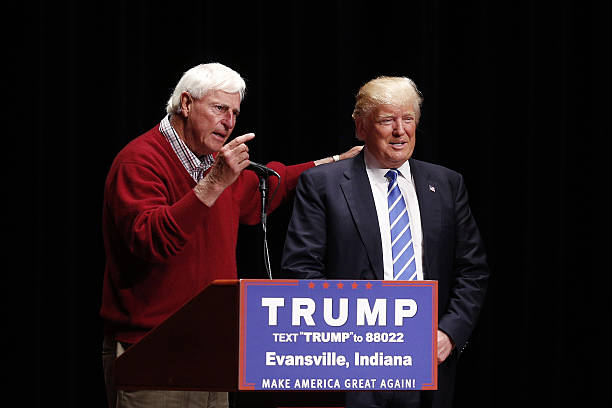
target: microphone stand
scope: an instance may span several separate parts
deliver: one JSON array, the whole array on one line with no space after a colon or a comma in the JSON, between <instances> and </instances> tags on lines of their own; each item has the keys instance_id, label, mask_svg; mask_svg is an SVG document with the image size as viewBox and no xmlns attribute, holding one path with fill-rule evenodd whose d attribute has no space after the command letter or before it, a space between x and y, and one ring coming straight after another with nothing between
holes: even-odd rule
<instances>
[{"instance_id":1,"label":"microphone stand","mask_svg":"<svg viewBox=\"0 0 612 408\"><path fill-rule=\"evenodd\" d=\"M263 233L263 237L264 263L269 279L272 279L271 267L270 264L268 247L267 238L267 194L268 190L267 175L264 175L257 172L259 179L259 190L261 194L261 222Z\"/></svg>"}]
</instances>

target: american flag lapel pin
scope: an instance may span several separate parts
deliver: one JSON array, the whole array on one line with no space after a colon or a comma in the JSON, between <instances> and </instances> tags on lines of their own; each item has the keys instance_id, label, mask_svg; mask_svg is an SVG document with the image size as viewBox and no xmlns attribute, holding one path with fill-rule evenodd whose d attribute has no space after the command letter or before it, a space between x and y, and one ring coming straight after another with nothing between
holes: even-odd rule
<instances>
[{"instance_id":1,"label":"american flag lapel pin","mask_svg":"<svg viewBox=\"0 0 612 408\"><path fill-rule=\"evenodd\" d=\"M435 193L436 191L435 187L431 185L429 185L429 189L430 191Z\"/></svg>"}]
</instances>

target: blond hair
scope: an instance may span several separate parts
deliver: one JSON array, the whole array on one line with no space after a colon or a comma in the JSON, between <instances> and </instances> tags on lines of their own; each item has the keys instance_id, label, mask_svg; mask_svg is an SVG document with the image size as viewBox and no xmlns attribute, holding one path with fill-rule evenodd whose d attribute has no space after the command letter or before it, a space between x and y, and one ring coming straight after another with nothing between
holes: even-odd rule
<instances>
[{"instance_id":1,"label":"blond hair","mask_svg":"<svg viewBox=\"0 0 612 408\"><path fill-rule=\"evenodd\" d=\"M406 77L399 77L379 76L363 85L359 90L356 96L356 104L352 116L355 120L368 115L375 106L382 105L390 105L403 106L408 104L412 104L416 115L416 121L418 122L420 115L420 108L423 98L415 83L410 79Z\"/></svg>"}]
</instances>

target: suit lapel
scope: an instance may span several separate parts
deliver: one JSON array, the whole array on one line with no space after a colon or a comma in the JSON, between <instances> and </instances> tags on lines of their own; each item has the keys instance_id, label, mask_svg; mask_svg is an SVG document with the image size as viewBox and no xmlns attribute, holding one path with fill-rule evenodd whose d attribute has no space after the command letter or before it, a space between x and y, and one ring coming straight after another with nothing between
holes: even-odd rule
<instances>
[{"instance_id":1,"label":"suit lapel","mask_svg":"<svg viewBox=\"0 0 612 408\"><path fill-rule=\"evenodd\" d=\"M376 209L368 177L366 172L363 151L356 158L352 160L352 166L344 172L344 179L340 184L342 190L364 246L372 268L377 278L382 280L384 277L384 273L382 253L382 246Z\"/></svg>"},{"instance_id":2,"label":"suit lapel","mask_svg":"<svg viewBox=\"0 0 612 408\"><path fill-rule=\"evenodd\" d=\"M424 278L434 280L438 279L437 269L433 267L435 261L433 258L434 250L438 245L438 238L441 227L441 212L439 194L441 194L438 182L431 177L421 163L413 159L410 159L410 168L414 181L419 207L423 237L423 266Z\"/></svg>"}]
</instances>

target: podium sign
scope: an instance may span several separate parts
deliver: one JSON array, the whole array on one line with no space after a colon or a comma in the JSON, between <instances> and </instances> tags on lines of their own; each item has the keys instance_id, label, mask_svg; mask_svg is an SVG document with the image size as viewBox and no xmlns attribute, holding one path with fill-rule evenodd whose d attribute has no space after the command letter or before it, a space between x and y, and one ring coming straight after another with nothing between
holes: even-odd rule
<instances>
[{"instance_id":1,"label":"podium sign","mask_svg":"<svg viewBox=\"0 0 612 408\"><path fill-rule=\"evenodd\" d=\"M437 281L363 281L329 280L240 280L240 293L239 390L437 390Z\"/></svg>"}]
</instances>

